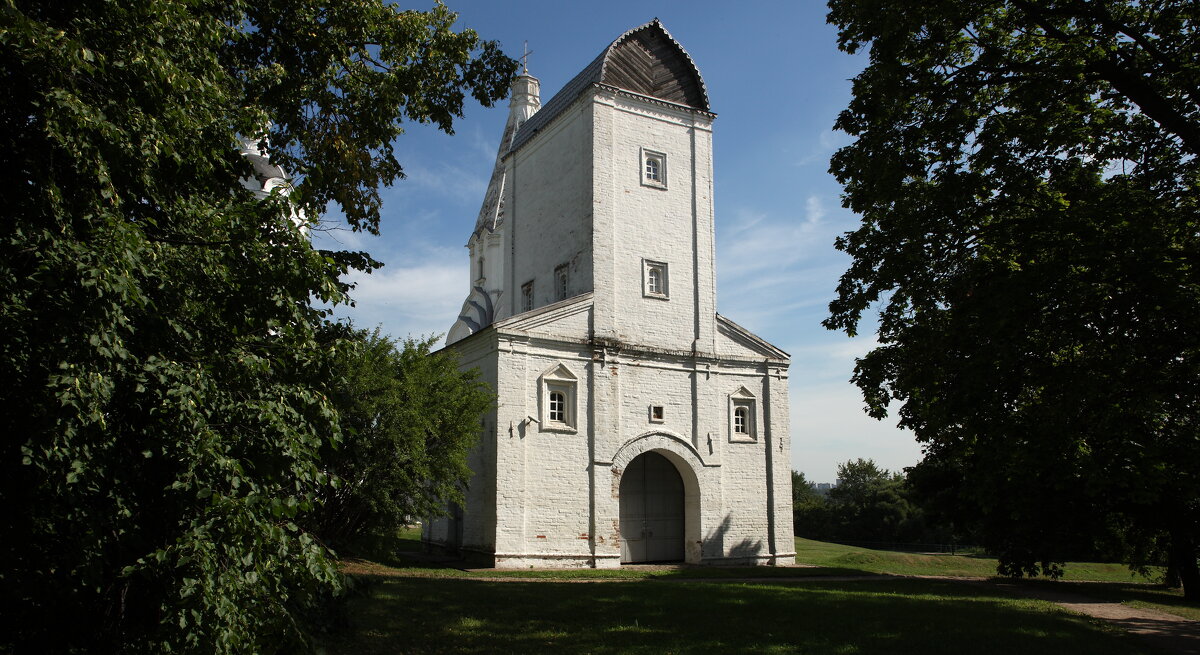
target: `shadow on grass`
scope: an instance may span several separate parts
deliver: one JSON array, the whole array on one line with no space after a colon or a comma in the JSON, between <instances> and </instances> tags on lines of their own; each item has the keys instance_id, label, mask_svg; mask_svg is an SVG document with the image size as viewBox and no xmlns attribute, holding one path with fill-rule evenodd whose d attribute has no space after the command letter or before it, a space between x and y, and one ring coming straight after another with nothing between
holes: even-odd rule
<instances>
[{"instance_id":1,"label":"shadow on grass","mask_svg":"<svg viewBox=\"0 0 1200 655\"><path fill-rule=\"evenodd\" d=\"M487 582L452 579L391 578L378 580L370 596L353 599L349 608L354 630L330 639L325 649L331 653L521 653L558 652L620 653L803 652L959 654L963 652L1031 655L1070 652L1105 654L1152 652L1128 636L1073 615L1063 613L1040 601L1015 599L980 586L928 580L814 581L802 586L761 582L753 584L657 584L641 582L602 584L549 584L534 582Z\"/></svg>"}]
</instances>

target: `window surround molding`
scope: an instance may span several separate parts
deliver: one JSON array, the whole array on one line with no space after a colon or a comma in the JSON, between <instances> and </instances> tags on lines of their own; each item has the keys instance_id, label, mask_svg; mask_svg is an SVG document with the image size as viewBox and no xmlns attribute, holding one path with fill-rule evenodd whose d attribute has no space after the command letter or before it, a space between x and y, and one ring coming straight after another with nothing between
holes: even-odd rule
<instances>
[{"instance_id":1,"label":"window surround molding","mask_svg":"<svg viewBox=\"0 0 1200 655\"><path fill-rule=\"evenodd\" d=\"M540 431L545 432L576 433L578 428L578 377L569 370L565 365L560 363L543 372L539 379L539 403ZM556 414L552 420L552 394L562 394L563 405L560 409L555 402L555 409L561 411L561 418Z\"/></svg>"},{"instance_id":2,"label":"window surround molding","mask_svg":"<svg viewBox=\"0 0 1200 655\"><path fill-rule=\"evenodd\" d=\"M569 264L565 263L558 266L554 269L554 292L555 302L558 302L570 298Z\"/></svg>"},{"instance_id":3,"label":"window surround molding","mask_svg":"<svg viewBox=\"0 0 1200 655\"><path fill-rule=\"evenodd\" d=\"M753 443L758 441L758 407L757 398L743 385L728 396L728 435L730 443ZM739 420L740 413L745 420Z\"/></svg>"},{"instance_id":4,"label":"window surround molding","mask_svg":"<svg viewBox=\"0 0 1200 655\"><path fill-rule=\"evenodd\" d=\"M663 405L657 405L651 404L648 409L648 419L650 423L665 423L665 409Z\"/></svg>"},{"instance_id":5,"label":"window surround molding","mask_svg":"<svg viewBox=\"0 0 1200 655\"><path fill-rule=\"evenodd\" d=\"M664 262L642 259L643 275L643 297L665 300L669 300L669 271L668 264Z\"/></svg>"},{"instance_id":6,"label":"window surround molding","mask_svg":"<svg viewBox=\"0 0 1200 655\"><path fill-rule=\"evenodd\" d=\"M523 312L531 311L534 306L534 280L530 280L521 286L521 306L520 311Z\"/></svg>"},{"instance_id":7,"label":"window surround molding","mask_svg":"<svg viewBox=\"0 0 1200 655\"><path fill-rule=\"evenodd\" d=\"M665 153L652 150L642 147L640 151L639 166L639 177L642 185L653 188L667 189L667 157Z\"/></svg>"}]
</instances>

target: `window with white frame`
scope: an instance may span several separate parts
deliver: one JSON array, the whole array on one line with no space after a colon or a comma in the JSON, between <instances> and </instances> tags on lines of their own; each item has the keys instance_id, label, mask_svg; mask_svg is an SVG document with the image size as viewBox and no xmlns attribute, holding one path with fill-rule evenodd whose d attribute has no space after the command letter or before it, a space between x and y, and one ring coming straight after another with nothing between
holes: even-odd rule
<instances>
[{"instance_id":1,"label":"window with white frame","mask_svg":"<svg viewBox=\"0 0 1200 655\"><path fill-rule=\"evenodd\" d=\"M568 298L569 283L568 270L569 268L567 264L557 266L554 273L555 287L555 300L560 301Z\"/></svg>"},{"instance_id":2,"label":"window with white frame","mask_svg":"<svg viewBox=\"0 0 1200 655\"><path fill-rule=\"evenodd\" d=\"M533 298L534 284L532 280L522 285L521 290L521 311L525 312L533 310Z\"/></svg>"},{"instance_id":3,"label":"window with white frame","mask_svg":"<svg viewBox=\"0 0 1200 655\"><path fill-rule=\"evenodd\" d=\"M559 364L542 374L540 380L541 430L556 432L575 432L577 428L577 399L578 379L564 364Z\"/></svg>"},{"instance_id":4,"label":"window with white frame","mask_svg":"<svg viewBox=\"0 0 1200 655\"><path fill-rule=\"evenodd\" d=\"M548 408L548 417L550 422L566 423L566 395L563 390L553 389L549 393Z\"/></svg>"},{"instance_id":5,"label":"window with white frame","mask_svg":"<svg viewBox=\"0 0 1200 655\"><path fill-rule=\"evenodd\" d=\"M734 434L749 435L749 407L742 405L734 407Z\"/></svg>"},{"instance_id":6,"label":"window with white frame","mask_svg":"<svg viewBox=\"0 0 1200 655\"><path fill-rule=\"evenodd\" d=\"M757 401L753 394L743 386L729 396L729 438L731 442L751 442L757 440Z\"/></svg>"},{"instance_id":7,"label":"window with white frame","mask_svg":"<svg viewBox=\"0 0 1200 655\"><path fill-rule=\"evenodd\" d=\"M644 292L644 296L662 299L667 299L669 296L668 275L668 268L666 263L662 262L647 260L643 260Z\"/></svg>"},{"instance_id":8,"label":"window with white frame","mask_svg":"<svg viewBox=\"0 0 1200 655\"><path fill-rule=\"evenodd\" d=\"M666 154L642 148L641 153L641 183L646 186L666 189L667 178Z\"/></svg>"}]
</instances>

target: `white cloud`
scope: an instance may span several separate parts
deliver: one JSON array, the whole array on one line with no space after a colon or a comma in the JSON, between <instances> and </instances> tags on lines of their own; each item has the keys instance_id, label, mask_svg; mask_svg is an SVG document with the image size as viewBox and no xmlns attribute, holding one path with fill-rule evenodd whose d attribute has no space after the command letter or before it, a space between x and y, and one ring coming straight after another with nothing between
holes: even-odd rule
<instances>
[{"instance_id":1,"label":"white cloud","mask_svg":"<svg viewBox=\"0 0 1200 655\"><path fill-rule=\"evenodd\" d=\"M400 189L411 191L413 186L459 203L472 204L481 202L486 190L491 173L491 169L473 162L467 167L440 160L433 162L410 162L404 166L406 179L398 183Z\"/></svg>"},{"instance_id":2,"label":"white cloud","mask_svg":"<svg viewBox=\"0 0 1200 655\"><path fill-rule=\"evenodd\" d=\"M357 306L349 308L339 307L336 311L337 316L351 318L360 327L372 328L379 325L385 333L397 337L445 334L453 324L466 293L465 284L467 277L464 260L461 265L445 263L446 259L431 252L423 261L380 269L370 274L354 273L346 277L357 286L350 293Z\"/></svg>"},{"instance_id":3,"label":"white cloud","mask_svg":"<svg viewBox=\"0 0 1200 655\"><path fill-rule=\"evenodd\" d=\"M805 211L798 222L793 215L781 219L743 209L738 212L739 219L735 226L735 232L719 242L719 265L723 274L739 277L765 270L774 270L777 274L803 260L807 259L817 250L827 250L832 238L826 227L824 203L819 196L811 195L805 201Z\"/></svg>"},{"instance_id":4,"label":"white cloud","mask_svg":"<svg viewBox=\"0 0 1200 655\"><path fill-rule=\"evenodd\" d=\"M820 197L815 195L810 195L806 200L806 214L805 223L810 224L815 227L820 224L825 215L825 211Z\"/></svg>"},{"instance_id":5,"label":"white cloud","mask_svg":"<svg viewBox=\"0 0 1200 655\"><path fill-rule=\"evenodd\" d=\"M798 167L802 167L814 164L820 164L827 165L832 154L838 149L852 142L852 138L845 133L831 129L825 129L820 132L805 154L797 159L793 165Z\"/></svg>"},{"instance_id":6,"label":"white cloud","mask_svg":"<svg viewBox=\"0 0 1200 655\"><path fill-rule=\"evenodd\" d=\"M745 208L739 208L736 212L735 218L729 228L728 236L732 237L752 228L753 228L767 218L767 213L751 211Z\"/></svg>"},{"instance_id":7,"label":"white cloud","mask_svg":"<svg viewBox=\"0 0 1200 655\"><path fill-rule=\"evenodd\" d=\"M917 463L921 458L921 450L912 433L895 428L897 405L891 408L891 416L883 421L876 421L862 412L863 402L859 390L849 383L809 385L798 384L793 371L791 391L791 445L792 467L803 472L811 482L834 482L837 464L860 457L874 459L877 464L890 470L899 470Z\"/></svg>"}]
</instances>

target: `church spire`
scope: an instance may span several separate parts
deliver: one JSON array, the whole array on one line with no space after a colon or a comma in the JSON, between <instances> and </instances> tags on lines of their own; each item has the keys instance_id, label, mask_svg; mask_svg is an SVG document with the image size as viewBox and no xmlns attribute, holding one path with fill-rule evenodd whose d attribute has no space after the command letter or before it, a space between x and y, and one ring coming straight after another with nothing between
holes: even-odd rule
<instances>
[{"instance_id":1,"label":"church spire","mask_svg":"<svg viewBox=\"0 0 1200 655\"><path fill-rule=\"evenodd\" d=\"M447 343L453 343L490 325L497 318L497 308L501 308L501 318L507 315L499 301L504 294L503 279L505 252L501 245L505 215L503 198L507 181L505 159L522 125L540 109L540 84L537 79L527 74L527 70L515 77L510 87L509 113L486 194L474 229L468 243L470 266L470 293L447 337Z\"/></svg>"},{"instance_id":2,"label":"church spire","mask_svg":"<svg viewBox=\"0 0 1200 655\"><path fill-rule=\"evenodd\" d=\"M510 87L509 113L504 131L499 146L494 168L484 200L471 238L475 239L485 231L491 234L503 221L503 204L502 200L505 181L504 157L510 149L521 125L540 109L540 83L538 79L527 74L527 69L522 74L515 77ZM521 59L527 60L528 52Z\"/></svg>"}]
</instances>

